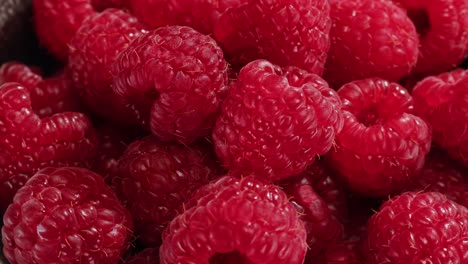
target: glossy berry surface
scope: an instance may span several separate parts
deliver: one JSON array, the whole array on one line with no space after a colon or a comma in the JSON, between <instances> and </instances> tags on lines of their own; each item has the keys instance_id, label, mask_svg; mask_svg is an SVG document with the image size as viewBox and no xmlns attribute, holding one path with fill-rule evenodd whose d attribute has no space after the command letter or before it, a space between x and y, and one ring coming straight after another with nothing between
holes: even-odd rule
<instances>
[{"instance_id":1,"label":"glossy berry surface","mask_svg":"<svg viewBox=\"0 0 468 264\"><path fill-rule=\"evenodd\" d=\"M128 246L131 235L132 222L129 214L120 203L110 188L105 185L102 177L85 169L68 167L60 168L47 168L40 171L23 187L19 190L3 218L4 224L2 228L3 251L10 264L29 263L117 263Z\"/></svg>"}]
</instances>

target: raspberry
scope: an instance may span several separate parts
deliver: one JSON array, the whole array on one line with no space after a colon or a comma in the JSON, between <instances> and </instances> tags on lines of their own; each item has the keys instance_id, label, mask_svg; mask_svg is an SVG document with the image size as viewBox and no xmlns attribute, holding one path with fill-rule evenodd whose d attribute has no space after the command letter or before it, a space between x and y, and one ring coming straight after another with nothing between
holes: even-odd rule
<instances>
[{"instance_id":1,"label":"raspberry","mask_svg":"<svg viewBox=\"0 0 468 264\"><path fill-rule=\"evenodd\" d=\"M445 195L450 199L468 208L468 172L460 168L451 160L446 157L444 153L439 150L433 149L426 158L425 164L420 176L417 181L412 184L408 189L410 191L414 191L439 192Z\"/></svg>"},{"instance_id":2,"label":"raspberry","mask_svg":"<svg viewBox=\"0 0 468 264\"><path fill-rule=\"evenodd\" d=\"M89 0L69 0L65 1L61 0L33 0L34 22L36 33L41 43L46 47L48 51L58 59L62 61L66 61L68 57L69 51L68 44L85 19L93 15L95 12Z\"/></svg>"},{"instance_id":3,"label":"raspberry","mask_svg":"<svg viewBox=\"0 0 468 264\"><path fill-rule=\"evenodd\" d=\"M152 0L130 0L131 8L135 15L142 19L141 20L155 28L168 25L180 25L191 27L204 34L209 34L213 33L213 28L220 15L229 8L238 6L249 1L247 0L225 0L221 1L213 0L194 0L190 1L168 0L160 0L156 1Z\"/></svg>"},{"instance_id":4,"label":"raspberry","mask_svg":"<svg viewBox=\"0 0 468 264\"><path fill-rule=\"evenodd\" d=\"M115 9L107 9L104 12L97 14L86 20L76 33L70 44L69 66L75 86L89 108L100 115L109 119L119 124L131 124L132 116L130 111L125 108L123 104L112 91L112 76L110 70L111 65L116 59L119 53L127 47L132 40L145 33L145 26L138 21L135 17L123 11Z\"/></svg>"},{"instance_id":5,"label":"raspberry","mask_svg":"<svg viewBox=\"0 0 468 264\"><path fill-rule=\"evenodd\" d=\"M144 246L159 246L161 242L161 233L168 223L177 215L177 211L196 189L206 184L216 176L215 171L205 153L200 148L159 142L154 136L150 136L132 143L119 160L116 174L113 180L113 184L122 200L132 214L136 228L136 236Z\"/></svg>"},{"instance_id":6,"label":"raspberry","mask_svg":"<svg viewBox=\"0 0 468 264\"><path fill-rule=\"evenodd\" d=\"M303 263L306 251L306 232L302 223L299 219L295 208L289 201L287 195L277 186L260 182L250 175L239 179L227 175L203 187L193 196L191 201L185 207L185 211L174 219L164 232L163 243L160 249L161 264L178 263L210 263L214 264L223 263L280 264L284 263L293 264Z\"/></svg>"},{"instance_id":7,"label":"raspberry","mask_svg":"<svg viewBox=\"0 0 468 264\"><path fill-rule=\"evenodd\" d=\"M250 1L246 4L228 9L220 17L215 27L214 32L215 39L220 43L233 64L240 67L256 59L266 59L281 66L295 66L316 74L321 75L323 71L330 44L329 35L331 24L329 3L325 0L310 1L306 0L291 0L277 1L260 0Z\"/></svg>"},{"instance_id":8,"label":"raspberry","mask_svg":"<svg viewBox=\"0 0 468 264\"><path fill-rule=\"evenodd\" d=\"M34 90L38 84L42 82L43 80L40 74L33 69L21 63L11 61L13 62L8 62L3 64L0 68L0 84L3 84L7 82L15 82L20 84L26 88L30 91Z\"/></svg>"},{"instance_id":9,"label":"raspberry","mask_svg":"<svg viewBox=\"0 0 468 264\"><path fill-rule=\"evenodd\" d=\"M143 126L149 124L154 135L165 141L178 141L184 143L190 143L202 136L209 134L214 124L218 112L220 101L227 87L227 64L223 57L222 51L214 40L188 27L176 26L165 26L157 29L136 39L119 56L113 67L114 79L114 91L134 111L135 117Z\"/></svg>"},{"instance_id":10,"label":"raspberry","mask_svg":"<svg viewBox=\"0 0 468 264\"><path fill-rule=\"evenodd\" d=\"M258 60L248 64L241 70L237 82L231 87L229 97L224 101L221 114L217 121L213 133L213 137L216 151L226 168L234 172L247 173L253 173L257 177L269 180L281 180L298 174L305 170L314 160L317 155L325 154L332 146L335 136L341 129L343 121L340 109L341 103L336 93L328 87L327 83L318 76L294 67L283 69L264 60Z\"/></svg>"},{"instance_id":11,"label":"raspberry","mask_svg":"<svg viewBox=\"0 0 468 264\"><path fill-rule=\"evenodd\" d=\"M330 33L331 44L325 69L324 78L337 88L348 82L365 78L378 77L391 81L397 81L410 72L416 64L419 52L418 48L419 42L415 27L404 10L389 1L373 0L352 0L350 1L331 1L331 11L332 25Z\"/></svg>"},{"instance_id":12,"label":"raspberry","mask_svg":"<svg viewBox=\"0 0 468 264\"><path fill-rule=\"evenodd\" d=\"M437 192L423 193L413 193L409 192L394 198L383 204L379 212L372 216L367 225L367 237L363 245L365 246L364 253L368 264L399 263L468 263L468 227L468 209L449 200L443 195Z\"/></svg>"},{"instance_id":13,"label":"raspberry","mask_svg":"<svg viewBox=\"0 0 468 264\"><path fill-rule=\"evenodd\" d=\"M159 264L159 248L148 248L127 259L124 263L127 264Z\"/></svg>"},{"instance_id":14,"label":"raspberry","mask_svg":"<svg viewBox=\"0 0 468 264\"><path fill-rule=\"evenodd\" d=\"M468 102L466 98L468 97L468 70L463 70L459 69L448 73L444 73L440 75L427 77L416 85L413 90L413 96L415 103L415 112L426 120L432 126L433 132L434 142L442 148L447 150L451 156L468 166Z\"/></svg>"},{"instance_id":15,"label":"raspberry","mask_svg":"<svg viewBox=\"0 0 468 264\"><path fill-rule=\"evenodd\" d=\"M346 215L346 197L344 191L336 181L333 175L329 169L325 167L323 161L316 161L304 172L294 178L288 179L280 184L284 190L290 197L291 202L295 205L301 216L300 219L304 222L307 233L308 255L315 256L329 245L342 238L343 234L343 227L342 222Z\"/></svg>"},{"instance_id":16,"label":"raspberry","mask_svg":"<svg viewBox=\"0 0 468 264\"><path fill-rule=\"evenodd\" d=\"M424 158L430 149L431 141L431 132L429 126L420 118L412 114L413 104L413 99L405 89L397 84L380 79L372 78L351 82L341 87L338 92L342 100L345 118L343 130L336 136L336 144L328 154L327 159L329 164L336 169L352 190L367 196L384 196L401 190L418 175L424 164Z\"/></svg>"},{"instance_id":17,"label":"raspberry","mask_svg":"<svg viewBox=\"0 0 468 264\"><path fill-rule=\"evenodd\" d=\"M132 223L130 215L120 203L110 188L106 186L101 176L85 169L68 167L60 168L47 168L40 171L34 176L18 191L4 216L4 225L2 229L3 251L11 264L26 263L117 263L123 252L127 250L131 234Z\"/></svg>"},{"instance_id":18,"label":"raspberry","mask_svg":"<svg viewBox=\"0 0 468 264\"><path fill-rule=\"evenodd\" d=\"M407 10L408 15L413 21L419 34L420 42L420 50L417 64L413 74L422 75L436 74L450 70L462 62L465 56L468 43L468 20L466 18L468 11L468 2L465 0L433 0L429 1L419 0L393 0L398 4Z\"/></svg>"},{"instance_id":19,"label":"raspberry","mask_svg":"<svg viewBox=\"0 0 468 264\"><path fill-rule=\"evenodd\" d=\"M27 89L16 83L7 83L0 86L0 172L0 212L2 212L10 202L15 192L39 169L49 166L57 167L64 166L71 166L88 167L96 151L96 137L91 122L83 114L71 112L55 114L49 117L41 118L33 112L29 93Z\"/></svg>"}]
</instances>

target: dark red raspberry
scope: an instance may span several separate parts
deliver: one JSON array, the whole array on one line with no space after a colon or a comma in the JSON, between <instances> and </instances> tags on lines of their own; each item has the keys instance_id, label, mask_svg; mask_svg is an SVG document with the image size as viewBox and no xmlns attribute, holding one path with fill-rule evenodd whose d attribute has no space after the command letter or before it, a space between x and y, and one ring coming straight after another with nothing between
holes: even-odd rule
<instances>
[{"instance_id":1,"label":"dark red raspberry","mask_svg":"<svg viewBox=\"0 0 468 264\"><path fill-rule=\"evenodd\" d=\"M343 130L336 138L336 143L327 156L328 162L348 183L351 189L366 196L384 196L401 190L407 186L413 179L417 177L424 164L424 158L430 149L431 141L431 132L429 126L420 118L412 114L413 100L407 91L400 85L380 79L375 78L356 81L346 84L339 89L338 93L342 100L345 118Z\"/></svg>"},{"instance_id":2,"label":"dark red raspberry","mask_svg":"<svg viewBox=\"0 0 468 264\"><path fill-rule=\"evenodd\" d=\"M417 62L419 50L418 48L419 42L415 27L405 11L390 1L382 0L351 0L347 1L330 1L331 9L332 27L330 33L331 44L323 77L336 88L348 82L365 78L378 77L391 81L397 81L410 72Z\"/></svg>"},{"instance_id":3,"label":"dark red raspberry","mask_svg":"<svg viewBox=\"0 0 468 264\"><path fill-rule=\"evenodd\" d=\"M383 204L379 212L372 216L367 225L367 237L364 243L364 253L368 264L399 263L468 263L468 209L448 199L443 195L437 192L421 193L413 193L409 192L394 198Z\"/></svg>"},{"instance_id":4,"label":"dark red raspberry","mask_svg":"<svg viewBox=\"0 0 468 264\"><path fill-rule=\"evenodd\" d=\"M259 0L250 1L246 4L228 9L220 17L215 27L214 32L215 39L220 42L231 62L236 66L240 67L256 59L266 59L281 66L296 66L318 75L322 74L330 44L329 33L331 25L329 1L325 0L286 0L280 1Z\"/></svg>"},{"instance_id":5,"label":"dark red raspberry","mask_svg":"<svg viewBox=\"0 0 468 264\"><path fill-rule=\"evenodd\" d=\"M69 53L69 43L72 38L85 19L93 15L95 12L89 0L33 0L34 22L36 33L41 43L46 47L48 51L61 61L66 61Z\"/></svg>"},{"instance_id":6,"label":"dark red raspberry","mask_svg":"<svg viewBox=\"0 0 468 264\"><path fill-rule=\"evenodd\" d=\"M308 253L309 256L315 256L335 242L342 239L343 233L343 221L347 216L346 194L339 184L335 179L335 175L324 165L323 161L318 160L308 167L306 171L297 176L282 182L280 185L288 196L290 196L290 200L296 207L300 215L300 219L304 222L307 233Z\"/></svg>"},{"instance_id":7,"label":"dark red raspberry","mask_svg":"<svg viewBox=\"0 0 468 264\"><path fill-rule=\"evenodd\" d=\"M136 229L135 234L144 246L151 247L160 245L162 232L166 226L177 214L183 203L190 198L193 192L217 176L208 155L199 148L160 142L155 137L151 136L132 143L119 160L117 170L112 182L118 194L131 213L134 220Z\"/></svg>"},{"instance_id":8,"label":"dark red raspberry","mask_svg":"<svg viewBox=\"0 0 468 264\"><path fill-rule=\"evenodd\" d=\"M467 17L468 9L468 2L465 0L433 0L429 1L421 0L393 0L398 4L407 10L408 15L413 21L419 34L420 42L420 47L419 58L414 73L418 75L422 75L435 74L450 70L462 62L466 54L466 48L468 44L468 21Z\"/></svg>"},{"instance_id":9,"label":"dark red raspberry","mask_svg":"<svg viewBox=\"0 0 468 264\"><path fill-rule=\"evenodd\" d=\"M23 263L117 263L128 247L131 236L132 223L130 214L120 203L110 188L106 186L101 176L85 169L69 167L61 168L47 168L40 171L27 182L16 194L13 203L8 208L3 218L4 224L2 229L3 251L10 264Z\"/></svg>"},{"instance_id":10,"label":"dark red raspberry","mask_svg":"<svg viewBox=\"0 0 468 264\"><path fill-rule=\"evenodd\" d=\"M202 136L209 134L216 119L221 99L224 95L227 87L227 72L228 66L223 57L223 53L214 40L188 27L178 26L165 26L157 29L136 39L119 56L113 68L114 77L114 91L134 112L135 119L145 126L149 123L152 133L164 141L178 141L184 143L190 143Z\"/></svg>"},{"instance_id":11,"label":"dark red raspberry","mask_svg":"<svg viewBox=\"0 0 468 264\"><path fill-rule=\"evenodd\" d=\"M325 154L332 146L335 136L341 129L343 122L341 110L341 103L336 93L328 87L327 83L317 75L308 73L298 68L290 67L283 69L264 60L258 60L248 64L241 70L237 82L231 87L229 96L223 104L221 114L217 121L213 134L216 152L227 169L242 173L254 173L256 177L271 180L279 180L297 175L306 169L308 165L312 163L317 155Z\"/></svg>"},{"instance_id":12,"label":"dark red raspberry","mask_svg":"<svg viewBox=\"0 0 468 264\"><path fill-rule=\"evenodd\" d=\"M159 248L148 248L127 259L124 263L127 264L159 264Z\"/></svg>"},{"instance_id":13,"label":"dark red raspberry","mask_svg":"<svg viewBox=\"0 0 468 264\"><path fill-rule=\"evenodd\" d=\"M0 212L6 209L16 191L36 172L40 169L46 167L74 166L85 167L89 166L96 153L96 135L91 123L86 116L80 113L69 112L56 114L48 117L41 118L31 109L31 100L28 90L16 83L7 83L0 86L0 205Z\"/></svg>"},{"instance_id":14,"label":"dark red raspberry","mask_svg":"<svg viewBox=\"0 0 468 264\"><path fill-rule=\"evenodd\" d=\"M441 147L446 150L455 158L468 166L468 70L463 70L459 69L448 73L444 73L438 76L427 77L416 85L412 93L415 103L415 112L422 117L432 126L433 132L434 142Z\"/></svg>"},{"instance_id":15,"label":"dark red raspberry","mask_svg":"<svg viewBox=\"0 0 468 264\"><path fill-rule=\"evenodd\" d=\"M302 264L306 253L306 232L302 223L299 219L295 208L289 201L287 196L279 187L259 181L253 177L247 176L240 179L227 175L201 188L185 206L185 211L174 219L164 232L163 243L160 249L161 264L186 263L200 264L205 263L217 264L226 263L275 264Z\"/></svg>"},{"instance_id":16,"label":"dark red raspberry","mask_svg":"<svg viewBox=\"0 0 468 264\"><path fill-rule=\"evenodd\" d=\"M229 8L238 6L244 3L248 2L248 0L225 0L221 1L215 0L194 0L190 1L170 0L160 0L156 1L152 0L130 0L131 10L146 23L155 28L168 25L181 25L191 27L204 34L209 34L213 33L213 28L220 15Z\"/></svg>"},{"instance_id":17,"label":"dark red raspberry","mask_svg":"<svg viewBox=\"0 0 468 264\"><path fill-rule=\"evenodd\" d=\"M131 113L112 91L112 76L110 71L111 65L116 59L119 53L127 47L132 40L145 33L145 26L138 21L135 17L121 10L113 9L106 9L104 12L97 14L86 20L76 33L70 44L69 66L74 84L78 91L89 108L100 115L109 119L119 124L129 124L133 119Z\"/></svg>"}]
</instances>

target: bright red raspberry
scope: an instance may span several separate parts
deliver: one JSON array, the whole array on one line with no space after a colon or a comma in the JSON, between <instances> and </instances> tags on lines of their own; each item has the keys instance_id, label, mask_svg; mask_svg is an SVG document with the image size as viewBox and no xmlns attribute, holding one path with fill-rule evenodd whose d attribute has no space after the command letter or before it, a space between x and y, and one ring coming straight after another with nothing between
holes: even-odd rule
<instances>
[{"instance_id":1,"label":"bright red raspberry","mask_svg":"<svg viewBox=\"0 0 468 264\"><path fill-rule=\"evenodd\" d=\"M315 256L335 242L342 239L343 233L343 221L347 214L346 197L346 193L336 181L335 176L325 165L323 161L317 160L298 176L283 181L280 185L288 196L291 196L290 200L295 206L300 214L300 218L304 223L307 232L308 256Z\"/></svg>"},{"instance_id":2,"label":"bright red raspberry","mask_svg":"<svg viewBox=\"0 0 468 264\"><path fill-rule=\"evenodd\" d=\"M34 24L37 35L41 43L46 47L48 51L58 59L62 61L66 61L69 53L69 43L72 38L85 19L95 14L93 7L91 4L90 0L33 0Z\"/></svg>"},{"instance_id":3,"label":"bright red raspberry","mask_svg":"<svg viewBox=\"0 0 468 264\"><path fill-rule=\"evenodd\" d=\"M390 1L382 0L351 0L347 1L331 1L331 11L332 27L330 33L331 44L325 68L324 78L337 89L344 84L356 80L374 77L379 77L391 81L397 81L410 72L417 62L419 50L418 48L419 42L415 27L405 11Z\"/></svg>"},{"instance_id":4,"label":"bright red raspberry","mask_svg":"<svg viewBox=\"0 0 468 264\"><path fill-rule=\"evenodd\" d=\"M15 195L13 204L9 206L3 218L4 224L2 229L3 251L10 264L23 263L118 263L123 253L127 250L132 233L132 224L130 214L121 204L110 188L105 185L102 177L86 169L70 167L47 168L40 171L27 182Z\"/></svg>"},{"instance_id":5,"label":"bright red raspberry","mask_svg":"<svg viewBox=\"0 0 468 264\"><path fill-rule=\"evenodd\" d=\"M154 28L170 25L178 25L191 27L204 34L209 34L213 33L213 28L219 17L223 12L229 8L238 6L244 3L248 2L248 0L225 0L221 1L215 0L193 0L189 1L171 0L129 0L133 13L143 21Z\"/></svg>"},{"instance_id":6,"label":"bright red raspberry","mask_svg":"<svg viewBox=\"0 0 468 264\"><path fill-rule=\"evenodd\" d=\"M286 0L280 1L258 0L236 7L230 8L220 16L214 30L215 39L219 42L227 54L229 61L239 68L255 59L266 59L281 66L295 66L316 74L321 75L323 71L330 44L329 33L331 25L329 1L325 0Z\"/></svg>"},{"instance_id":7,"label":"bright red raspberry","mask_svg":"<svg viewBox=\"0 0 468 264\"><path fill-rule=\"evenodd\" d=\"M328 87L327 83L317 75L309 73L295 67L288 67L283 69L264 60L257 60L246 65L241 71L237 81L230 89L230 94L223 104L221 114L217 121L213 133L213 137L216 151L224 166L229 170L242 173L252 173L256 176L268 180L279 180L297 175L306 169L314 160L317 155L322 155L329 151L334 141L335 136L341 129L343 122L341 110L341 102L336 93Z\"/></svg>"},{"instance_id":8,"label":"bright red raspberry","mask_svg":"<svg viewBox=\"0 0 468 264\"><path fill-rule=\"evenodd\" d=\"M139 22L136 18L122 10L114 9L106 9L104 12L97 14L86 20L76 33L70 44L69 66L74 84L87 106L96 113L119 124L125 124L132 123L133 118L130 110L126 109L123 104L113 92L111 87L112 83L112 76L110 71L111 65L116 59L119 53L127 47L132 40L145 33L145 26Z\"/></svg>"},{"instance_id":9,"label":"bright red raspberry","mask_svg":"<svg viewBox=\"0 0 468 264\"><path fill-rule=\"evenodd\" d=\"M434 142L442 148L448 151L451 156L468 166L468 74L468 70L463 70L459 69L448 73L444 73L440 75L427 77L416 85L413 90L413 96L415 103L415 112L426 120L432 126L433 132Z\"/></svg>"},{"instance_id":10,"label":"bright red raspberry","mask_svg":"<svg viewBox=\"0 0 468 264\"><path fill-rule=\"evenodd\" d=\"M289 201L287 195L277 186L261 182L253 177L247 176L240 179L227 175L201 188L185 206L185 211L174 219L164 232L163 243L160 249L161 264L186 263L200 264L205 263L219 264L224 263L279 264L302 264L305 256L307 247L306 238L306 232L293 205Z\"/></svg>"},{"instance_id":11,"label":"bright red raspberry","mask_svg":"<svg viewBox=\"0 0 468 264\"><path fill-rule=\"evenodd\" d=\"M159 248L147 248L133 256L130 257L123 263L128 264L159 264Z\"/></svg>"},{"instance_id":12,"label":"bright red raspberry","mask_svg":"<svg viewBox=\"0 0 468 264\"><path fill-rule=\"evenodd\" d=\"M34 69L24 64L18 62L10 61L12 62L7 62L1 65L0 70L0 85L9 82L15 82L20 84L26 88L31 92L37 85L43 81L41 74Z\"/></svg>"},{"instance_id":13,"label":"bright red raspberry","mask_svg":"<svg viewBox=\"0 0 468 264\"><path fill-rule=\"evenodd\" d=\"M462 62L466 54L466 48L468 44L468 21L467 17L468 9L468 2L465 0L433 0L429 1L421 0L393 0L398 4L407 10L407 14L413 21L419 34L420 42L420 50L417 64L414 73L418 75L423 75L436 74L450 70Z\"/></svg>"},{"instance_id":14,"label":"bright red raspberry","mask_svg":"<svg viewBox=\"0 0 468 264\"><path fill-rule=\"evenodd\" d=\"M412 114L413 100L409 93L400 85L380 79L372 78L351 82L341 87L338 92L342 100L345 118L343 130L336 136L336 143L327 156L328 162L342 177L349 185L352 190L366 196L384 196L401 190L418 175L424 164L425 155L429 152L431 141L431 133L430 128L424 120Z\"/></svg>"},{"instance_id":15,"label":"bright red raspberry","mask_svg":"<svg viewBox=\"0 0 468 264\"><path fill-rule=\"evenodd\" d=\"M56 114L48 117L41 118L32 110L30 94L27 89L16 83L7 83L0 86L0 186L0 212L6 209L16 191L36 172L40 169L49 166L57 167L66 166L88 167L95 156L96 150L96 135L91 123L86 116L80 113L70 112Z\"/></svg>"},{"instance_id":16,"label":"bright red raspberry","mask_svg":"<svg viewBox=\"0 0 468 264\"><path fill-rule=\"evenodd\" d=\"M157 29L136 39L119 56L113 67L114 79L114 91L134 112L134 117L144 126L149 125L154 135L165 141L178 141L186 144L210 133L218 114L220 102L226 92L228 80L227 75L228 65L224 59L222 50L213 39L196 31L192 28L180 26L165 26Z\"/></svg>"},{"instance_id":17,"label":"bright red raspberry","mask_svg":"<svg viewBox=\"0 0 468 264\"><path fill-rule=\"evenodd\" d=\"M413 263L468 263L468 209L448 199L442 194L436 192L422 193L415 193L409 192L393 198L382 205L381 209L369 220L367 227L367 236L364 242L364 254L368 264Z\"/></svg>"},{"instance_id":18,"label":"bright red raspberry","mask_svg":"<svg viewBox=\"0 0 468 264\"><path fill-rule=\"evenodd\" d=\"M135 234L143 245L149 247L159 246L161 242L161 234L168 223L175 217L185 201L189 199L193 192L216 177L216 170L212 165L210 157L200 148L161 142L152 136L133 142L118 161L117 171L112 180L114 186L118 194L131 213L136 227Z\"/></svg>"}]
</instances>

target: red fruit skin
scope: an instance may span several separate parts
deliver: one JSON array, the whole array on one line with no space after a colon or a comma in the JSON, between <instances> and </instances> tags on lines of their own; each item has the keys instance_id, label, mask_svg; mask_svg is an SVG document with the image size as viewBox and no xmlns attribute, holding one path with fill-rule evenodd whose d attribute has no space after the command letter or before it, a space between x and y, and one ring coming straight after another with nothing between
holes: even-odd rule
<instances>
[{"instance_id":1,"label":"red fruit skin","mask_svg":"<svg viewBox=\"0 0 468 264\"><path fill-rule=\"evenodd\" d=\"M65 1L61 0L33 0L34 26L39 40L55 58L63 62L67 61L69 50L68 44L85 19L96 14L89 0L69 0Z\"/></svg>"},{"instance_id":2,"label":"red fruit skin","mask_svg":"<svg viewBox=\"0 0 468 264\"><path fill-rule=\"evenodd\" d=\"M446 150L451 156L459 161L466 166L468 166L468 70L459 69L454 71L435 76L427 77L416 85L413 90L413 96L415 104L415 112L426 120L432 126L434 141L437 145Z\"/></svg>"},{"instance_id":3,"label":"red fruit skin","mask_svg":"<svg viewBox=\"0 0 468 264\"><path fill-rule=\"evenodd\" d=\"M124 263L127 264L159 264L159 248L146 248L146 249L127 259Z\"/></svg>"},{"instance_id":4,"label":"red fruit skin","mask_svg":"<svg viewBox=\"0 0 468 264\"><path fill-rule=\"evenodd\" d=\"M128 247L132 232L131 216L120 203L110 188L105 185L102 177L86 169L70 167L45 168L32 177L16 194L13 202L8 208L3 218L4 225L2 229L3 251L10 264L32 263L117 263Z\"/></svg>"},{"instance_id":5,"label":"red fruit skin","mask_svg":"<svg viewBox=\"0 0 468 264\"><path fill-rule=\"evenodd\" d=\"M305 256L307 247L305 230L303 224L299 219L295 208L289 201L287 195L277 186L261 182L254 177L248 176L240 179L227 175L199 189L185 206L185 211L176 217L165 230L163 237L163 243L160 249L160 260L162 264L185 263L201 264L206 263L278 264L302 264Z\"/></svg>"},{"instance_id":6,"label":"red fruit skin","mask_svg":"<svg viewBox=\"0 0 468 264\"><path fill-rule=\"evenodd\" d=\"M369 220L367 227L367 236L363 244L367 264L384 264L397 263L401 264L420 263L468 263L468 227L468 209L446 198L443 194L435 192L421 193L415 193L409 192L393 198L382 205L381 209Z\"/></svg>"},{"instance_id":7,"label":"red fruit skin","mask_svg":"<svg viewBox=\"0 0 468 264\"><path fill-rule=\"evenodd\" d=\"M221 100L226 92L228 83L227 74L228 65L224 59L222 50L213 39L196 31L192 28L180 26L161 27L138 38L122 51L112 68L114 76L113 90L125 104L133 110L135 119L145 126L149 125L153 134L164 141L177 141L187 145L193 142L198 138L208 135L211 131L218 114Z\"/></svg>"},{"instance_id":8,"label":"red fruit skin","mask_svg":"<svg viewBox=\"0 0 468 264\"><path fill-rule=\"evenodd\" d=\"M135 124L132 117L132 114L112 91L112 83L111 66L117 58L118 54L124 50L134 39L141 35L146 33L145 26L141 23L133 16L125 11L109 8L102 12L91 17L83 23L70 43L70 53L68 65L70 69L74 85L81 96L84 102L92 111L101 116L118 124Z\"/></svg>"},{"instance_id":9,"label":"red fruit skin","mask_svg":"<svg viewBox=\"0 0 468 264\"><path fill-rule=\"evenodd\" d=\"M288 196L290 196L290 200L295 206L300 214L300 218L304 223L307 233L308 252L308 257L316 255L320 253L330 245L343 238L343 222L347 215L346 194L344 190L335 179L335 175L326 167L323 161L317 160L298 176L286 180L280 183L280 185Z\"/></svg>"},{"instance_id":10,"label":"red fruit skin","mask_svg":"<svg viewBox=\"0 0 468 264\"><path fill-rule=\"evenodd\" d=\"M283 69L264 60L258 60L248 64L241 70L237 82L231 87L229 96L223 103L221 114L216 123L213 133L213 138L216 152L225 168L239 174L253 174L259 178L272 181L284 179L301 173L313 162L316 156L327 153L334 142L335 136L342 128L343 120L341 110L341 102L335 91L329 88L326 82L318 76L294 67L290 67Z\"/></svg>"},{"instance_id":11,"label":"red fruit skin","mask_svg":"<svg viewBox=\"0 0 468 264\"><path fill-rule=\"evenodd\" d=\"M461 63L465 57L467 51L468 39L468 20L467 16L468 10L468 2L465 0L434 0L430 1L418 0L394 0L394 2L406 9L408 14L415 24L419 34L420 42L420 49L418 61L413 73L417 75L421 75L426 76L432 74L438 74L452 69ZM435 54L444 54L440 56L435 56Z\"/></svg>"},{"instance_id":12,"label":"red fruit skin","mask_svg":"<svg viewBox=\"0 0 468 264\"><path fill-rule=\"evenodd\" d=\"M306 0L285 0L279 1L257 0L227 10L220 17L214 29L214 37L220 43L230 61L235 67L239 68L256 59L266 59L280 66L295 66L318 75L322 75L328 51L330 46L329 33L331 25L329 1L323 0L310 1Z\"/></svg>"},{"instance_id":13,"label":"red fruit skin","mask_svg":"<svg viewBox=\"0 0 468 264\"><path fill-rule=\"evenodd\" d=\"M324 78L337 89L344 84L356 80L374 77L378 77L391 81L397 81L410 72L416 64L419 52L419 40L415 27L405 11L390 1L372 0L352 0L350 1L331 1L331 13L332 25L330 33L331 44L325 68Z\"/></svg>"},{"instance_id":14,"label":"red fruit skin","mask_svg":"<svg viewBox=\"0 0 468 264\"><path fill-rule=\"evenodd\" d=\"M33 112L29 93L26 88L16 83L7 83L0 86L0 171L0 212L3 212L10 203L16 191L39 169L50 166L54 167L69 166L88 167L96 154L96 135L91 123L85 115L73 112L61 113L42 118Z\"/></svg>"},{"instance_id":15,"label":"red fruit skin","mask_svg":"<svg viewBox=\"0 0 468 264\"><path fill-rule=\"evenodd\" d=\"M193 192L216 177L216 169L211 162L210 157L202 148L195 146L191 147L169 143L164 143L151 136L133 142L118 161L115 176L112 180L112 184L121 199L131 213L136 227L135 233L141 244L147 247L155 247L161 245L161 234L166 226L178 213L184 202L189 199Z\"/></svg>"},{"instance_id":16,"label":"red fruit skin","mask_svg":"<svg viewBox=\"0 0 468 264\"><path fill-rule=\"evenodd\" d=\"M353 81L341 87L338 92L342 100L345 118L343 130L336 136L336 143L326 157L329 165L334 168L347 183L352 190L366 196L383 197L389 194L400 191L418 176L424 164L424 157L429 151L431 143L431 131L429 126L420 118L412 114L413 106L413 100L409 93L398 84L375 78Z\"/></svg>"},{"instance_id":17,"label":"red fruit skin","mask_svg":"<svg viewBox=\"0 0 468 264\"><path fill-rule=\"evenodd\" d=\"M208 35L213 33L213 28L222 13L229 8L236 7L248 2L248 0L225 0L221 1L213 0L194 0L190 1L178 0L129 0L131 9L136 16L153 28L157 28L163 26L172 25L189 26L202 33Z\"/></svg>"}]
</instances>

